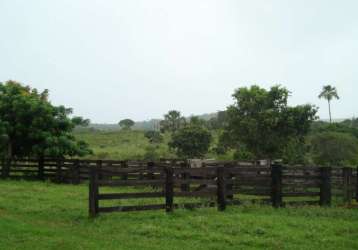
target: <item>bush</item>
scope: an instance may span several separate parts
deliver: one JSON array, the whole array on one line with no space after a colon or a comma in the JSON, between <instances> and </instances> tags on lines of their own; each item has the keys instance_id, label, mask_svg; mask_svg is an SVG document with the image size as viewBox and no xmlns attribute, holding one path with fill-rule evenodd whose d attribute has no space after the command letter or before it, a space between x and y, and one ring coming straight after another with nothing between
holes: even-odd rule
<instances>
[{"instance_id":1,"label":"bush","mask_svg":"<svg viewBox=\"0 0 358 250\"><path fill-rule=\"evenodd\" d=\"M175 150L179 157L192 158L201 158L207 153L210 146L211 141L212 137L209 131L205 128L199 126L195 126L191 125L192 126L187 126L178 130L178 131L174 133L170 142L169 143L169 147Z\"/></svg>"},{"instance_id":2,"label":"bush","mask_svg":"<svg viewBox=\"0 0 358 250\"><path fill-rule=\"evenodd\" d=\"M335 132L323 132L313 136L311 139L311 153L313 160L316 164L324 165L337 166L350 165L354 165L358 163L358 140L350 134Z\"/></svg>"}]
</instances>

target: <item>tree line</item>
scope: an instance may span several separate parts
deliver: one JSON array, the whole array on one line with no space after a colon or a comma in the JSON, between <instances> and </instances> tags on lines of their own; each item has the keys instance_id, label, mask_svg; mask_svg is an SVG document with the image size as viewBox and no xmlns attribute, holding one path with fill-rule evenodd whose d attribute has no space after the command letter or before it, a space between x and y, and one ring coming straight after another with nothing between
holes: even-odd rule
<instances>
[{"instance_id":1,"label":"tree line","mask_svg":"<svg viewBox=\"0 0 358 250\"><path fill-rule=\"evenodd\" d=\"M148 158L158 158L156 151L157 146L163 142L163 135L169 135L170 139L168 143L169 148L180 158L203 158L210 152L215 154L219 158L225 158L247 160L257 160L261 159L276 160L294 164L314 163L327 165L331 164L340 165L346 164L353 165L358 163L358 119L347 120L341 123L332 123L331 112L331 100L339 98L336 88L329 85L324 86L318 97L327 99L330 117L330 123L318 121L316 106L308 104L293 106L287 105L291 93L284 86L276 85L268 89L255 85L248 87L238 88L233 94L233 104L223 111L219 111L215 117L208 120L203 120L196 116L188 118L183 117L179 111L172 110L167 113L160 122L158 130L146 131L145 135L151 145L148 149ZM89 124L89 120L79 117L72 117L72 109L51 104L48 89L42 92L14 81L8 81L0 84L0 151L3 157L64 157L85 156L92 153L88 144L83 141L76 140L72 132L76 126L85 126ZM130 119L124 119L118 123L122 129L129 131L135 123Z\"/></svg>"}]
</instances>

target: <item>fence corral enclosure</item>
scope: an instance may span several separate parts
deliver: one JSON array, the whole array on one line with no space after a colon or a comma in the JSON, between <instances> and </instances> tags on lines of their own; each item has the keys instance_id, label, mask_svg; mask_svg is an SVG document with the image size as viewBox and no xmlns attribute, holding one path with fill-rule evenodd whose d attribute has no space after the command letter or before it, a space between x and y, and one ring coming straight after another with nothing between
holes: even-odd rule
<instances>
[{"instance_id":1,"label":"fence corral enclosure","mask_svg":"<svg viewBox=\"0 0 358 250\"><path fill-rule=\"evenodd\" d=\"M56 182L78 184L84 181L89 181L89 210L91 216L95 216L99 213L118 211L134 211L158 209L164 209L169 212L178 207L191 208L207 206L217 206L219 210L225 210L227 205L240 204L246 200L254 202L265 203L278 207L290 204L315 204L323 206L331 205L332 197L341 199L344 203L349 204L354 199L358 201L358 183L357 168L352 168L305 166L287 166L275 165L267 166L257 165L251 162L217 162L211 161L205 162L198 168L191 168L189 162L184 160L164 160L156 162L134 161L89 160L67 159L2 159L0 168L1 178L40 180L49 179Z\"/></svg>"}]
</instances>

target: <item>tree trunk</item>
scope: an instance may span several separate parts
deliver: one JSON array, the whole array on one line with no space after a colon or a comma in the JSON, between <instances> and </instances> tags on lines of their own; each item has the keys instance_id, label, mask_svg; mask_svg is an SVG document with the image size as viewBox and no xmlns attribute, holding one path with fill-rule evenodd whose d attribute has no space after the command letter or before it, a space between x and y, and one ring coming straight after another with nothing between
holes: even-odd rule
<instances>
[{"instance_id":1,"label":"tree trunk","mask_svg":"<svg viewBox=\"0 0 358 250\"><path fill-rule=\"evenodd\" d=\"M331 109L330 102L328 99L329 113L330 123L332 123L331 113Z\"/></svg>"},{"instance_id":2,"label":"tree trunk","mask_svg":"<svg viewBox=\"0 0 358 250\"><path fill-rule=\"evenodd\" d=\"M13 155L13 149L12 142L10 139L8 142L8 148L7 155L8 159L11 159Z\"/></svg>"}]
</instances>

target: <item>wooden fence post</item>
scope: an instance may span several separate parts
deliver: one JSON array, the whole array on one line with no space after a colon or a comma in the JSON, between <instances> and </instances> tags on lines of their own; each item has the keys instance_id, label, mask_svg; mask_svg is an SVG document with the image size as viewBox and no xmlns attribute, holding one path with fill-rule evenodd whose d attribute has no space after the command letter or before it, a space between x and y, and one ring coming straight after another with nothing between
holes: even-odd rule
<instances>
[{"instance_id":1,"label":"wooden fence post","mask_svg":"<svg viewBox=\"0 0 358 250\"><path fill-rule=\"evenodd\" d=\"M72 184L80 184L80 161L77 159L76 159L73 164L72 172L71 176L72 174Z\"/></svg>"},{"instance_id":2,"label":"wooden fence post","mask_svg":"<svg viewBox=\"0 0 358 250\"><path fill-rule=\"evenodd\" d=\"M273 207L277 208L282 206L282 166L280 165L272 165L271 171L272 185L272 189L271 198Z\"/></svg>"},{"instance_id":3,"label":"wooden fence post","mask_svg":"<svg viewBox=\"0 0 358 250\"><path fill-rule=\"evenodd\" d=\"M4 178L5 168L5 161L3 157L1 160L1 177Z\"/></svg>"},{"instance_id":4,"label":"wooden fence post","mask_svg":"<svg viewBox=\"0 0 358 250\"><path fill-rule=\"evenodd\" d=\"M321 174L321 178L320 197L320 206L330 206L331 204L331 168L329 167L321 167L320 170Z\"/></svg>"},{"instance_id":5,"label":"wooden fence post","mask_svg":"<svg viewBox=\"0 0 358 250\"><path fill-rule=\"evenodd\" d=\"M166 212L172 212L173 210L173 198L174 192L173 173L173 168L171 167L167 167L166 170L165 189L165 193L166 203L165 208L166 206Z\"/></svg>"},{"instance_id":6,"label":"wooden fence post","mask_svg":"<svg viewBox=\"0 0 358 250\"><path fill-rule=\"evenodd\" d=\"M98 199L98 192L99 194L98 187L98 170L96 167L92 167L90 170L89 192L89 215L90 217L94 217L97 216L98 212L98 206L99 208Z\"/></svg>"},{"instance_id":7,"label":"wooden fence post","mask_svg":"<svg viewBox=\"0 0 358 250\"><path fill-rule=\"evenodd\" d=\"M352 199L352 186L351 188L352 180L352 168L346 167L345 167L341 170L343 170L343 183L344 193L343 198L344 196L344 201L346 204L350 204Z\"/></svg>"},{"instance_id":8,"label":"wooden fence post","mask_svg":"<svg viewBox=\"0 0 358 250\"><path fill-rule=\"evenodd\" d=\"M38 160L38 179L43 180L44 178L44 158L42 157L41 156Z\"/></svg>"},{"instance_id":9,"label":"wooden fence post","mask_svg":"<svg viewBox=\"0 0 358 250\"><path fill-rule=\"evenodd\" d=\"M96 169L99 170L98 177L98 179L103 180L103 175L101 169L102 171L102 160L97 160L96 165Z\"/></svg>"},{"instance_id":10,"label":"wooden fence post","mask_svg":"<svg viewBox=\"0 0 358 250\"><path fill-rule=\"evenodd\" d=\"M121 168L127 168L128 166L128 165L127 161L121 161ZM126 173L124 173L121 175L122 179L123 180L127 180L128 178L128 174Z\"/></svg>"},{"instance_id":11,"label":"wooden fence post","mask_svg":"<svg viewBox=\"0 0 358 250\"><path fill-rule=\"evenodd\" d=\"M2 162L2 172L1 174L2 178L8 178L10 174L11 168L11 159L9 158L7 159L3 159Z\"/></svg>"},{"instance_id":12,"label":"wooden fence post","mask_svg":"<svg viewBox=\"0 0 358 250\"><path fill-rule=\"evenodd\" d=\"M64 180L62 172L62 168L63 162L61 159L57 159L56 164L57 165L56 168L57 166L56 173L56 180L58 183L62 183Z\"/></svg>"},{"instance_id":13,"label":"wooden fence post","mask_svg":"<svg viewBox=\"0 0 358 250\"><path fill-rule=\"evenodd\" d=\"M358 203L358 166L356 169L356 200Z\"/></svg>"},{"instance_id":14,"label":"wooden fence post","mask_svg":"<svg viewBox=\"0 0 358 250\"><path fill-rule=\"evenodd\" d=\"M225 168L223 167L218 167L217 170L217 194L218 210L220 211L224 211L226 208L226 193L225 174Z\"/></svg>"},{"instance_id":15,"label":"wooden fence post","mask_svg":"<svg viewBox=\"0 0 358 250\"><path fill-rule=\"evenodd\" d=\"M190 189L190 184L186 183L181 185L181 191L188 192ZM183 180L186 180L190 179L190 174L188 173L182 173L181 176ZM188 164L186 162L182 162L181 164L180 162L180 167L183 168L189 168Z\"/></svg>"},{"instance_id":16,"label":"wooden fence post","mask_svg":"<svg viewBox=\"0 0 358 250\"><path fill-rule=\"evenodd\" d=\"M234 186L233 179L234 175L232 174L230 170L233 165L233 164L229 163L231 164L224 164L224 168L226 169L225 173L226 172L228 180L230 180L230 184L227 184L226 187L227 199L232 200L234 199L234 195L233 192Z\"/></svg>"},{"instance_id":17,"label":"wooden fence post","mask_svg":"<svg viewBox=\"0 0 358 250\"><path fill-rule=\"evenodd\" d=\"M154 179L154 176L153 169L155 165L155 163L151 161L147 163L148 175L148 179Z\"/></svg>"}]
</instances>

